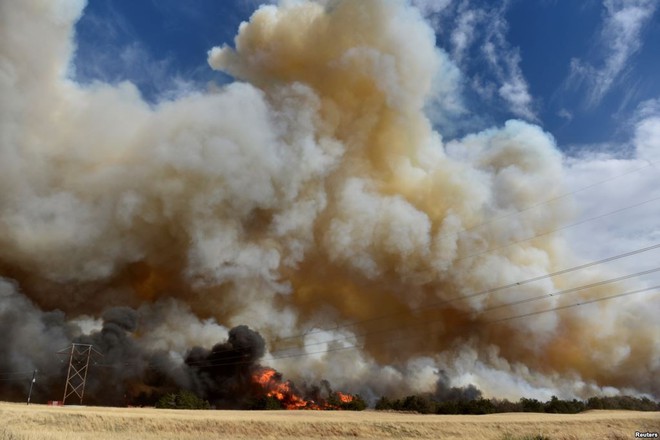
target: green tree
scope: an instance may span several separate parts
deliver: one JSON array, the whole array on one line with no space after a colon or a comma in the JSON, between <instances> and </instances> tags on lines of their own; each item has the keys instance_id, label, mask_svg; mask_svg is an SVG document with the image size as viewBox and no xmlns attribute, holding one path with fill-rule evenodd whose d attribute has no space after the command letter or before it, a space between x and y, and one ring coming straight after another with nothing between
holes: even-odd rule
<instances>
[{"instance_id":1,"label":"green tree","mask_svg":"<svg viewBox=\"0 0 660 440\"><path fill-rule=\"evenodd\" d=\"M523 398L520 399L520 403L523 412L535 412L544 413L544 404L536 399Z\"/></svg>"},{"instance_id":2,"label":"green tree","mask_svg":"<svg viewBox=\"0 0 660 440\"><path fill-rule=\"evenodd\" d=\"M160 398L156 403L156 408L173 409L210 409L210 405L209 402L200 398L195 394L187 390L181 390L176 393L169 393Z\"/></svg>"},{"instance_id":3,"label":"green tree","mask_svg":"<svg viewBox=\"0 0 660 440\"><path fill-rule=\"evenodd\" d=\"M349 402L342 402L339 407L344 410L357 411L361 411L366 409L367 405L363 398L359 394L352 397L354 398Z\"/></svg>"},{"instance_id":4,"label":"green tree","mask_svg":"<svg viewBox=\"0 0 660 440\"><path fill-rule=\"evenodd\" d=\"M393 402L388 398L386 396L382 396L376 403L375 408L377 410L390 410L394 409L393 406Z\"/></svg>"}]
</instances>

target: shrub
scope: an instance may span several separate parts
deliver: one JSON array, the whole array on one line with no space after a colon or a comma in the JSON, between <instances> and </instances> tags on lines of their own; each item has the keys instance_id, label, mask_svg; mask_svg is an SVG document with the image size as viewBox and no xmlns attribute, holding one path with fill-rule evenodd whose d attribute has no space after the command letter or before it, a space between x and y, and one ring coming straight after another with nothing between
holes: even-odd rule
<instances>
[{"instance_id":1,"label":"shrub","mask_svg":"<svg viewBox=\"0 0 660 440\"><path fill-rule=\"evenodd\" d=\"M375 410L390 410L394 409L393 406L393 402L385 396L383 396L376 402L375 406Z\"/></svg>"},{"instance_id":2,"label":"shrub","mask_svg":"<svg viewBox=\"0 0 660 440\"><path fill-rule=\"evenodd\" d=\"M417 412L423 414L428 414L433 413L435 409L432 401L428 397L420 395L411 395L406 397L402 403L402 410L406 411L410 411Z\"/></svg>"},{"instance_id":3,"label":"shrub","mask_svg":"<svg viewBox=\"0 0 660 440\"><path fill-rule=\"evenodd\" d=\"M541 413L545 412L544 404L536 399L521 398L519 402L523 412L537 412Z\"/></svg>"},{"instance_id":4,"label":"shrub","mask_svg":"<svg viewBox=\"0 0 660 440\"><path fill-rule=\"evenodd\" d=\"M258 398L250 400L245 404L245 409L254 410L279 410L284 409L282 402L272 396L263 396Z\"/></svg>"},{"instance_id":5,"label":"shrub","mask_svg":"<svg viewBox=\"0 0 660 440\"><path fill-rule=\"evenodd\" d=\"M367 405L363 398L359 394L354 396L353 395L353 400L349 402L342 402L339 407L344 410L357 411L361 411L366 409Z\"/></svg>"},{"instance_id":6,"label":"shrub","mask_svg":"<svg viewBox=\"0 0 660 440\"><path fill-rule=\"evenodd\" d=\"M210 405L209 402L200 398L195 394L187 390L181 390L176 393L169 393L160 398L156 403L155 408L173 409L210 409Z\"/></svg>"},{"instance_id":7,"label":"shrub","mask_svg":"<svg viewBox=\"0 0 660 440\"><path fill-rule=\"evenodd\" d=\"M561 400L554 396L547 402L542 402L536 399L522 398L517 402L511 402L507 400L489 399L480 398L471 400L457 400L439 401L433 400L432 395L411 395L401 399L392 400L384 396L377 401L375 409L381 410L411 411L426 414L430 413L443 414L486 414L503 412L567 413L572 414L581 412L587 409L611 409L645 411L660 411L660 402L655 402L647 398L639 398L628 396L598 397L592 397L585 402L577 399L569 400Z\"/></svg>"}]
</instances>

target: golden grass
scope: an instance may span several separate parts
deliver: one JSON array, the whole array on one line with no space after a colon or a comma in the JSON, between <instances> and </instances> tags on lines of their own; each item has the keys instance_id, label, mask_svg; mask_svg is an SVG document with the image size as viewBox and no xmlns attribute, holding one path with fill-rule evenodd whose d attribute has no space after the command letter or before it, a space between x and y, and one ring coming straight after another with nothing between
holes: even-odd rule
<instances>
[{"instance_id":1,"label":"golden grass","mask_svg":"<svg viewBox=\"0 0 660 440\"><path fill-rule=\"evenodd\" d=\"M660 412L596 411L573 415L517 413L471 416L423 415L369 411L359 412L281 411L202 411L160 410L145 408L65 407L0 403L0 440L70 440L179 439L183 440L214 439L300 439L304 438L331 439L365 438L376 439L450 439L467 438L481 440L495 440L532 438L540 434L552 440L600 439L613 440L634 438L634 431L660 431Z\"/></svg>"}]
</instances>

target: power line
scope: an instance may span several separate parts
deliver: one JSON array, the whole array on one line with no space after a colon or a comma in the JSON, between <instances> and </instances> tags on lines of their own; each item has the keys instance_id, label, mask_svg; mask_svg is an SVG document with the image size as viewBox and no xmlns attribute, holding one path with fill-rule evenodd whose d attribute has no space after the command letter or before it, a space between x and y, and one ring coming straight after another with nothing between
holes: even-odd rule
<instances>
[{"instance_id":1,"label":"power line","mask_svg":"<svg viewBox=\"0 0 660 440\"><path fill-rule=\"evenodd\" d=\"M481 314L506 307L509 307L559 296L637 277L660 271L660 267L651 269L606 280L595 282L580 286L544 294L531 298L527 298L504 304L495 305L480 311ZM583 301L579 303L565 306L560 306L537 312L523 314L492 321L483 322L482 325L515 319L584 305L592 303L641 293L656 289L660 286L653 286L607 297ZM249 364L253 362L244 360L244 356L228 356L218 362L209 362L205 360L186 362L186 366L211 367L237 365L244 364ZM423 321L419 321L412 325L400 326L375 331L352 335L354 338L359 338L397 331L403 328L410 328L442 321L442 318ZM270 357L274 359L281 359L293 357L298 357L353 348L363 348L366 344L342 347L335 349L329 349L320 351L277 355ZM294 348L299 350L303 348L326 344L348 342L345 338L306 344ZM460 311L459 314L467 316L473 315L475 311ZM291 349L281 349L270 353L283 353ZM120 366L137 365L129 362L120 364ZM115 367L118 365L94 365L102 367ZM151 362L149 366L153 368L155 363ZM378 341L371 344L380 345ZM391 339L384 342L391 342Z\"/></svg>"},{"instance_id":2,"label":"power line","mask_svg":"<svg viewBox=\"0 0 660 440\"><path fill-rule=\"evenodd\" d=\"M500 319L488 322L487 324L489 324L507 321L515 319L523 318L549 312L562 310L574 307L577 307L599 302L609 300L620 298L646 292L660 288L660 285L649 287L619 294L588 300L570 305L561 306L550 309L531 312L524 314Z\"/></svg>"},{"instance_id":3,"label":"power line","mask_svg":"<svg viewBox=\"0 0 660 440\"><path fill-rule=\"evenodd\" d=\"M510 247L517 244L528 241L595 220L646 204L655 201L660 200L660 196L647 200L586 219L581 220L565 226L530 237L515 241L499 247L488 249L484 251L455 259L454 261L460 261L472 258L492 252ZM464 296L449 300L450 302L455 300L466 299L523 284L558 275L580 269L633 255L660 247L660 243L643 249L638 252L635 251L584 265L578 266L576 268L568 269L528 280L515 283L504 286L486 290L472 295ZM326 330L320 330L307 333L277 339L275 342L288 339L301 337L318 332L328 331ZM398 315L398 313L366 320L356 321L357 324ZM354 325L354 323L348 323L336 327L331 330ZM427 305L419 307L418 309L427 307ZM309 300L306 304L313 302ZM438 303L441 305L447 302Z\"/></svg>"},{"instance_id":4,"label":"power line","mask_svg":"<svg viewBox=\"0 0 660 440\"><path fill-rule=\"evenodd\" d=\"M0 372L0 376L7 375L19 375L32 374L32 370L26 370L28 371L12 372ZM0 379L1 381L1 377Z\"/></svg>"},{"instance_id":5,"label":"power line","mask_svg":"<svg viewBox=\"0 0 660 440\"><path fill-rule=\"evenodd\" d=\"M653 245L598 260L530 278L464 295L457 296L453 298L427 304L409 309L404 312L398 312L367 319L354 321L347 323L324 329L313 330L303 333L275 339L272 343L303 337L318 333L337 330L379 320L386 319L397 316L401 314L433 308L452 303L457 301L469 299L528 284L566 274L602 264L607 263L660 248L660 242Z\"/></svg>"},{"instance_id":6,"label":"power line","mask_svg":"<svg viewBox=\"0 0 660 440\"><path fill-rule=\"evenodd\" d=\"M542 300L605 285L649 274L660 271L660 266L656 268L622 276L611 279L595 282L580 286L543 294L535 297L523 299L507 303L492 306L479 311L480 314L490 312L499 309ZM360 333L351 335L351 337L360 338L398 331L404 328L412 328L442 321L442 318L420 321L416 321L415 323L406 325L398 325L393 327ZM278 353L282 353L294 349L301 349L321 345L334 343L347 342L346 337L341 338L309 343L300 346L289 348L285 348L272 351L271 354ZM474 315L474 311L457 311L458 314L466 316ZM225 361L242 358L242 356L231 356L223 358L223 362ZM187 365L202 364L209 365L204 361L186 362Z\"/></svg>"},{"instance_id":7,"label":"power line","mask_svg":"<svg viewBox=\"0 0 660 440\"><path fill-rule=\"evenodd\" d=\"M540 202L529 205L513 212L501 215L487 221L483 222L477 224L461 230L457 232L449 233L446 235L453 234L459 235L458 234L472 230L509 217L514 216L540 206L550 203L600 185L612 181L641 170L653 166L655 163L649 160L645 165L625 172L612 177L601 180L572 191L568 192L562 194ZM441 234L441 236L445 236L445 234Z\"/></svg>"},{"instance_id":8,"label":"power line","mask_svg":"<svg viewBox=\"0 0 660 440\"><path fill-rule=\"evenodd\" d=\"M545 310L532 312L491 321L484 322L483 325L489 325L511 320L567 309L619 298L647 292L655 289L659 289L660 285L650 287L609 296L562 306L555 307ZM358 344L341 347L337 347L324 350L271 357L271 360L273 360L302 357L318 354L322 354L347 350L365 348L367 343ZM393 339L377 342L371 342L371 345L381 345L386 343L399 342L403 340L414 339L422 337L428 338L430 334L412 335L403 338ZM200 367L215 366L227 366L252 363L254 361L233 361L235 362L217 363L210 363L202 365Z\"/></svg>"},{"instance_id":9,"label":"power line","mask_svg":"<svg viewBox=\"0 0 660 440\"><path fill-rule=\"evenodd\" d=\"M576 287L541 295L533 298L527 298L504 304L496 305L482 310L480 313L484 313L503 308L545 299L592 288L644 275L655 272L660 271L660 267L653 269L608 280L592 283L582 286ZM403 328L411 328L442 321L442 319L430 319L432 320L419 321L411 325L393 327L370 332L355 334L351 336L358 338L399 331ZM305 344L294 349L300 349L320 345L335 343L348 342L345 338ZM474 311L459 311L458 314L466 316L474 315ZM640 293L646 291L655 289L657 286L649 288L641 289L634 291L634 293ZM271 353L282 353L292 349L280 349ZM237 355L236 357L223 359L223 362L233 359L241 359ZM204 360L199 362L187 363L189 365L196 363L204 363ZM274 359L280 358L273 355ZM230 363L219 365L230 365ZM591 301L584 303L585 305Z\"/></svg>"},{"instance_id":10,"label":"power line","mask_svg":"<svg viewBox=\"0 0 660 440\"><path fill-rule=\"evenodd\" d=\"M31 373L20 377L9 378L1 379L0 378L0 382L21 382L29 378Z\"/></svg>"},{"instance_id":11,"label":"power line","mask_svg":"<svg viewBox=\"0 0 660 440\"><path fill-rule=\"evenodd\" d=\"M649 167L654 167L655 163L647 158L647 163L640 167L625 172L609 178L603 179L580 188L540 202L532 204L512 212L510 212L466 228L456 231L447 232L439 235L439 237L455 236L457 237L461 234L506 218L517 215L532 209L575 194L597 186L617 179ZM659 199L660 197L641 202L641 203L622 208L588 219L582 220L566 226L527 238L516 241L503 246L481 252L456 259L458 261L471 258L508 247L566 229L591 221L595 220L645 204ZM315 301L312 298L311 300L303 302L304 305ZM652 156L653 160L660 156Z\"/></svg>"},{"instance_id":12,"label":"power line","mask_svg":"<svg viewBox=\"0 0 660 440\"><path fill-rule=\"evenodd\" d=\"M428 304L418 307L409 309L404 312L399 312L372 318L352 322L335 326L330 328L313 330L305 333L280 338L270 341L271 345L275 343L340 329L377 321L409 313L438 307L452 303L461 300L469 299L528 284L545 279L581 270L601 264L621 259L659 248L660 248L660 243L587 263L520 281L476 292L471 294L458 296L450 299ZM592 283L588 285L543 295L557 296L565 293L584 289L622 280L655 272L660 270L660 268L655 268L650 270L640 272L635 274L627 275L608 280ZM96 366L111 367L114 365L98 365ZM239 359L243 356L236 356L235 358ZM332 342L334 341L324 341L324 343ZM123 365L130 365L130 363L122 364ZM206 361L199 361L200 364ZM528 302L527 298L524 302Z\"/></svg>"},{"instance_id":13,"label":"power line","mask_svg":"<svg viewBox=\"0 0 660 440\"><path fill-rule=\"evenodd\" d=\"M659 248L660 243L624 253L546 274L509 284L488 289L467 295L460 296L439 302L425 305L402 312L386 315L365 320L355 321L327 329L320 329L305 333L276 339L270 343L278 342L328 331L336 330L341 328L350 327L369 322L376 321L398 315L440 306L458 301L492 293L506 289L527 284L548 278L584 269L593 266L613 261ZM584 289L654 272L660 269L656 268L650 270L594 283L549 294L545 294L540 297L521 300L514 303L495 306L491 309L499 308L537 300L542 297L559 295L565 293ZM21 376L13 378L9 377L5 378L0 377L0 381L14 381L23 380L30 375L31 371L21 372L2 372L0 375L9 376ZM325 341L322 343L342 342L346 340ZM93 365L103 367L114 367L115 365ZM632 292L636 293L653 289L653 288ZM586 304L597 301L589 301L582 304ZM125 363L121 365L129 365L132 363ZM356 337L370 335L363 334ZM550 309L549 311L560 309Z\"/></svg>"},{"instance_id":14,"label":"power line","mask_svg":"<svg viewBox=\"0 0 660 440\"><path fill-rule=\"evenodd\" d=\"M481 314L504 308L542 300L597 287L646 275L660 271L660 267L655 268L606 280L596 282L580 286L552 292L529 298L522 299L489 307L477 312ZM402 328L409 328L439 322L443 319L430 319L432 320L417 321L413 324L392 327L371 332L354 334L353 337L362 337L402 330ZM337 342L346 342L345 338L337 339L306 344L294 348L303 348ZM475 311L459 311L458 313L465 315L474 315ZM282 352L289 349L281 349L274 352Z\"/></svg>"},{"instance_id":15,"label":"power line","mask_svg":"<svg viewBox=\"0 0 660 440\"><path fill-rule=\"evenodd\" d=\"M0 372L0 376L22 376L26 377L32 375L35 369L31 370L15 371ZM38 370L39 373L43 373L45 372L49 374L57 374L61 371L51 370L47 370L40 368ZM13 380L13 378L6 378L0 377L0 381L1 380L9 379L7 380Z\"/></svg>"},{"instance_id":16,"label":"power line","mask_svg":"<svg viewBox=\"0 0 660 440\"><path fill-rule=\"evenodd\" d=\"M512 242L498 247L492 248L473 254L455 259L454 261L459 261L476 257L485 254L504 249L528 241L538 238L583 224L592 221L596 220L618 213L656 201L660 200L660 196L658 196L635 204L624 207L595 216L562 226L562 227L548 231L529 237Z\"/></svg>"},{"instance_id":17,"label":"power line","mask_svg":"<svg viewBox=\"0 0 660 440\"><path fill-rule=\"evenodd\" d=\"M404 313L408 313L449 304L456 301L472 298L523 285L572 272L635 255L655 249L660 248L660 243L653 245L583 264L512 283L488 289L470 294L456 297L446 300L410 309L405 312L401 312L368 319L366 320L355 321L325 329L320 329L296 335L276 339L270 342L274 343L323 332L335 330L342 328L354 326L365 323L384 319ZM624 276L558 292L543 295L554 296L571 291L580 290L645 274L657 271L658 268L633 274ZM22 372L8 372L0 373L0 375L16 375L22 377L10 378L0 378L0 381L10 381L23 380L29 376L32 372L27 370ZM539 298L533 298L531 299L525 299L511 304L494 306L493 309L536 300ZM116 365L109 365L91 364L92 366L105 367L116 367ZM335 342L344 342L342 341L324 341L324 343ZM131 363L127 362L120 365L131 365Z\"/></svg>"},{"instance_id":18,"label":"power line","mask_svg":"<svg viewBox=\"0 0 660 440\"><path fill-rule=\"evenodd\" d=\"M649 160L644 165L611 177L597 181L572 191L563 193L559 195L493 218L488 221L479 223L455 232L449 232L440 236L458 235L506 218L514 216L538 207L587 190L608 182L616 180L649 167L654 166L654 162ZM597 261L551 273L541 276L498 287L436 303L414 308L402 313L407 313L433 307L438 307L458 300L471 298L491 293L516 286L526 284L600 264L658 248L660 244ZM457 261L474 257L515 245L519 243L537 238L591 221L595 220L660 199L660 197L651 199L577 222L563 227L514 242L504 246L484 251L476 254L458 258ZM341 328L349 327L398 315L397 313L339 325L329 329L320 329L296 335L275 339L272 343L306 336L327 331L337 330ZM22 381L34 372L30 370L22 372L0 372L0 381L5 382ZM533 298L521 301L524 302L532 301L539 298ZM582 303L585 304L601 300L600 299ZM583 289L588 287L581 287L567 290ZM510 304L506 304L495 307L504 307ZM560 295L560 291L553 294Z\"/></svg>"}]
</instances>

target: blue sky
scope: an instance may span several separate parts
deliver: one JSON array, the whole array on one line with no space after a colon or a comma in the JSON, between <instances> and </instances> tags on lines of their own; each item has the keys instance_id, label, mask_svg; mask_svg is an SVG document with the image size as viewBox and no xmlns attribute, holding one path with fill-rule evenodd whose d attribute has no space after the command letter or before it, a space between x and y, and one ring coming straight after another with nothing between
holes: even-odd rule
<instances>
[{"instance_id":1,"label":"blue sky","mask_svg":"<svg viewBox=\"0 0 660 440\"><path fill-rule=\"evenodd\" d=\"M657 0L611 1L555 1L551 0L490 2L477 0L413 0L435 31L438 47L445 51L460 70L462 87L460 95L470 123L466 125L437 123L439 131L449 138L502 123L509 118L520 118L540 125L555 137L560 148L575 153L584 148L610 150L618 148L630 137L631 119L642 103L660 96L660 83L657 79L660 68L660 19ZM231 44L241 22L247 19L259 4L257 0L217 1L142 0L134 1L92 0L77 25L76 78L82 82L97 80L115 82L126 80L134 82L148 101L155 101L174 96L191 88L204 89L211 83L220 84L231 81L230 77L211 69L207 64L207 50L225 43Z\"/></svg>"}]
</instances>

